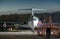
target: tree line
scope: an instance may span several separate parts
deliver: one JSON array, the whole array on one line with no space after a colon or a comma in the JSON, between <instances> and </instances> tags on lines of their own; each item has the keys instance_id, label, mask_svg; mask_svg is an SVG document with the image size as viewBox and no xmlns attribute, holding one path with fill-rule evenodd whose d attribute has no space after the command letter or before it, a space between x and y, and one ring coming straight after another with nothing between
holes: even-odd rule
<instances>
[{"instance_id":1,"label":"tree line","mask_svg":"<svg viewBox=\"0 0 60 39\"><path fill-rule=\"evenodd\" d=\"M0 15L0 23L1 21L6 22L20 22L27 23L27 22L31 16L31 14L19 14L15 13L17 14L4 15ZM44 20L44 17L47 21L47 23L49 19L49 15L51 15L53 22L60 22L60 11L56 12L48 13L38 13L40 14L35 13L35 17L36 16L40 18L40 20Z\"/></svg>"}]
</instances>

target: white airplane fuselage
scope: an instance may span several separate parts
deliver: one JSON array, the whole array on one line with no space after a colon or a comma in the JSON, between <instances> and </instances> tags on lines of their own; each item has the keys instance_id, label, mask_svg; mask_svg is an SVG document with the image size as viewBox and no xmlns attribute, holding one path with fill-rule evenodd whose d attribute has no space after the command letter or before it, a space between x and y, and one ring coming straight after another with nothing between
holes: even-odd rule
<instances>
[{"instance_id":1,"label":"white airplane fuselage","mask_svg":"<svg viewBox=\"0 0 60 39\"><path fill-rule=\"evenodd\" d=\"M40 25L42 25L42 23L39 19L38 17L34 16L33 17L29 19L28 24L29 27L33 29L36 27L38 27ZM41 23L38 25L39 21Z\"/></svg>"}]
</instances>

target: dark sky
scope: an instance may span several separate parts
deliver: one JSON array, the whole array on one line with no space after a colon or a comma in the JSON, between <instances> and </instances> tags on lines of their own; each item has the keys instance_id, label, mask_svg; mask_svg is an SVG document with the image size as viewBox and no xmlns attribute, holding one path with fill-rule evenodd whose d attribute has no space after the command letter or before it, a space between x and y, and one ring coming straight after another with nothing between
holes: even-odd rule
<instances>
[{"instance_id":1,"label":"dark sky","mask_svg":"<svg viewBox=\"0 0 60 39\"><path fill-rule=\"evenodd\" d=\"M31 8L38 8L41 9L39 8L43 9L47 9L47 11L59 11L60 9L60 0L0 0L0 14L10 14L11 13L18 12L18 9L22 9Z\"/></svg>"}]
</instances>

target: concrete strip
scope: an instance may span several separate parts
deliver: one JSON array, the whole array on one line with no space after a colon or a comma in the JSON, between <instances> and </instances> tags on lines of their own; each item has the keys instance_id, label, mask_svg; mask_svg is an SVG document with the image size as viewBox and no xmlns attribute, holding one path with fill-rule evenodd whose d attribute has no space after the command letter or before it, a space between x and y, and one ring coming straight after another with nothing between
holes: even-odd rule
<instances>
[{"instance_id":1,"label":"concrete strip","mask_svg":"<svg viewBox=\"0 0 60 39\"><path fill-rule=\"evenodd\" d=\"M0 32L0 35L36 35L36 33L33 34L33 32Z\"/></svg>"}]
</instances>

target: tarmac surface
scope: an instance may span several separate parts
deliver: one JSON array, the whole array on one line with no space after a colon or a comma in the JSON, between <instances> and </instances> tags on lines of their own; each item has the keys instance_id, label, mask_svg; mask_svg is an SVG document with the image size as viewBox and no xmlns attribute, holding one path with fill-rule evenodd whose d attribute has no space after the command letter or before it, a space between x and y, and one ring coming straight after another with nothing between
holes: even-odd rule
<instances>
[{"instance_id":1,"label":"tarmac surface","mask_svg":"<svg viewBox=\"0 0 60 39\"><path fill-rule=\"evenodd\" d=\"M27 31L23 32L0 32L0 35L37 35L36 31L35 33L34 33L30 31Z\"/></svg>"},{"instance_id":2,"label":"tarmac surface","mask_svg":"<svg viewBox=\"0 0 60 39\"><path fill-rule=\"evenodd\" d=\"M0 39L60 39L60 37L54 36L47 37L45 36L39 36L36 34L34 33L33 35L33 32L0 32Z\"/></svg>"}]
</instances>

